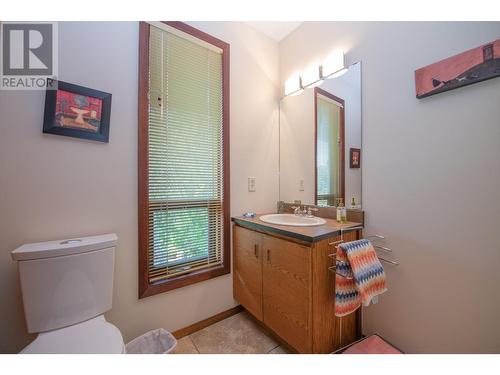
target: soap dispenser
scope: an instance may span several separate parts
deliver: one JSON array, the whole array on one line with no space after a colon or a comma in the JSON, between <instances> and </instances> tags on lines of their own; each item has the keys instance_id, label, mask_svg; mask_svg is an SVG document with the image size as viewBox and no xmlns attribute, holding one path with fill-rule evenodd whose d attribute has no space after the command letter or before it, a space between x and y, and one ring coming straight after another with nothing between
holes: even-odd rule
<instances>
[{"instance_id":1,"label":"soap dispenser","mask_svg":"<svg viewBox=\"0 0 500 375\"><path fill-rule=\"evenodd\" d=\"M337 208L336 213L336 218L338 223L344 223L347 221L346 218L346 209L343 202L343 198L338 198Z\"/></svg>"},{"instance_id":2,"label":"soap dispenser","mask_svg":"<svg viewBox=\"0 0 500 375\"><path fill-rule=\"evenodd\" d=\"M351 202L351 207L352 209L356 209L357 207L355 198L353 195Z\"/></svg>"},{"instance_id":3,"label":"soap dispenser","mask_svg":"<svg viewBox=\"0 0 500 375\"><path fill-rule=\"evenodd\" d=\"M340 214L341 221L339 222L343 223L346 223L347 221L347 210L344 204L343 199L344 198L340 198L340 202L339 204L341 211L341 216Z\"/></svg>"}]
</instances>

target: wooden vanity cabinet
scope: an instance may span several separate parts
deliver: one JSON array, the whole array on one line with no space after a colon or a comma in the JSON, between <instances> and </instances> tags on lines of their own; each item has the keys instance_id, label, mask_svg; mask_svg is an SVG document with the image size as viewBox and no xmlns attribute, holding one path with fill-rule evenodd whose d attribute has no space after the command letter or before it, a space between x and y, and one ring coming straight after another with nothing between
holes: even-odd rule
<instances>
[{"instance_id":1,"label":"wooden vanity cabinet","mask_svg":"<svg viewBox=\"0 0 500 375\"><path fill-rule=\"evenodd\" d=\"M265 253L263 261L263 322L291 346L301 352L309 353L312 349L311 336L311 252L311 248L307 247L285 240L262 234L262 247Z\"/></svg>"},{"instance_id":2,"label":"wooden vanity cabinet","mask_svg":"<svg viewBox=\"0 0 500 375\"><path fill-rule=\"evenodd\" d=\"M334 317L334 275L327 268L333 264L329 254L335 252L334 246L328 244L341 238L337 236L309 244L294 241L234 225L233 230L233 288L234 298L267 327L299 353L329 353L358 339L360 335L360 326L357 312L341 319ZM347 240L356 238L356 232L351 232L343 236Z\"/></svg>"},{"instance_id":3,"label":"wooden vanity cabinet","mask_svg":"<svg viewBox=\"0 0 500 375\"><path fill-rule=\"evenodd\" d=\"M242 305L255 317L261 321L263 318L263 299L262 276L262 236L260 233L243 228L238 226L234 226L233 235L233 297Z\"/></svg>"}]
</instances>

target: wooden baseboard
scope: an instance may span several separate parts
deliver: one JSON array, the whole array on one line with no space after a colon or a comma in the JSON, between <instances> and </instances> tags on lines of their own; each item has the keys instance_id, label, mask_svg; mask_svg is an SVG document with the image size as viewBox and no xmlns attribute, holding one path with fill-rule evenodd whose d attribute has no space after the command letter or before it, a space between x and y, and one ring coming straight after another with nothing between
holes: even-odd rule
<instances>
[{"instance_id":1,"label":"wooden baseboard","mask_svg":"<svg viewBox=\"0 0 500 375\"><path fill-rule=\"evenodd\" d=\"M186 336L198 331L211 325L227 318L240 312L244 310L242 306L238 305L230 309L217 314L201 321L195 323L188 326L175 331L172 333L175 338L179 339Z\"/></svg>"}]
</instances>

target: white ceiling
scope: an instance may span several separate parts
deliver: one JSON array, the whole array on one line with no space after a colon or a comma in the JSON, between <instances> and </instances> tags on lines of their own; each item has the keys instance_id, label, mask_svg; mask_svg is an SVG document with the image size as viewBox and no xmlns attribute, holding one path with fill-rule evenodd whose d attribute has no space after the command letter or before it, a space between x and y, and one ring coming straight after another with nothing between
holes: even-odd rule
<instances>
[{"instance_id":1,"label":"white ceiling","mask_svg":"<svg viewBox=\"0 0 500 375\"><path fill-rule=\"evenodd\" d=\"M303 23L300 21L296 22L288 21L258 21L254 22L245 22L254 28L268 36L278 42L285 38L289 34L299 26Z\"/></svg>"}]
</instances>

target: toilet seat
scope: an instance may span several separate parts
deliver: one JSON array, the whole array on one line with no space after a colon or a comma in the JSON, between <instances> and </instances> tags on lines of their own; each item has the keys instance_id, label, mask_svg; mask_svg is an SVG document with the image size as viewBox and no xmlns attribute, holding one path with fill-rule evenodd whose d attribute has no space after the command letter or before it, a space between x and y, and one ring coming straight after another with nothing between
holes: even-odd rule
<instances>
[{"instance_id":1,"label":"toilet seat","mask_svg":"<svg viewBox=\"0 0 500 375\"><path fill-rule=\"evenodd\" d=\"M120 354L125 352L123 338L119 329L105 320L103 314L87 321L59 329L51 331L40 333L35 340L21 351L22 354L38 353L55 354L67 354L71 353L78 354Z\"/></svg>"}]
</instances>

